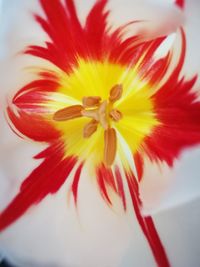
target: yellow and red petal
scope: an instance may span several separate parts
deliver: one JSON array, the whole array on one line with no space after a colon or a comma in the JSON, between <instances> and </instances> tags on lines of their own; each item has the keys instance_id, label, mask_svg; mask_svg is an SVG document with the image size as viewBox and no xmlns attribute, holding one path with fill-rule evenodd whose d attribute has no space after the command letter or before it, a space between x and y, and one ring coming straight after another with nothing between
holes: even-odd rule
<instances>
[{"instance_id":1,"label":"yellow and red petal","mask_svg":"<svg viewBox=\"0 0 200 267\"><path fill-rule=\"evenodd\" d=\"M89 122L85 119L63 122L54 121L53 113L63 109L72 102L77 103L81 101L85 95L99 95L103 99L108 97L110 89L116 84L122 84L124 97L117 105L123 113L120 123L115 125L116 128L131 148L133 154L143 149L152 159L159 149L154 143L154 134L168 127L165 111L161 112L162 99L161 92L167 92L166 88L175 78L178 85L179 79L179 74L183 63L185 50L185 42L184 38L180 60L167 82L160 88L162 80L168 70L172 52L168 53L166 57L156 60L153 54L166 38L164 37L143 43L137 35L123 40L123 32L126 26L119 28L112 32L107 29L107 18L108 14L105 10L106 1L100 1L96 3L87 18L85 25L81 25L78 19L73 1L66 1L66 7L59 0L50 5L44 0L40 0L41 5L47 18L36 16L37 20L50 37L51 42L46 43L46 47L34 46L29 47L26 53L41 57L57 66L53 71L38 71L41 78L28 84L20 90L12 100L16 108L15 112L9 107L8 114L14 126L22 135L37 141L45 141L49 143L58 139L62 141L66 157L73 155L79 157L82 161L93 158L92 163L94 168L102 163L103 159L102 149L103 145L102 138L103 132L100 130L92 136L90 140L85 140L83 134L84 125ZM168 155L164 156L160 154L160 160L164 159L171 163ZM163 139L163 135L156 135L156 142ZM188 93L193 85L188 83ZM95 20L101 16L100 24ZM95 27L95 35L91 38ZM182 86L186 86L186 82L182 82Z\"/></svg>"},{"instance_id":2,"label":"yellow and red petal","mask_svg":"<svg viewBox=\"0 0 200 267\"><path fill-rule=\"evenodd\" d=\"M60 138L61 134L58 129L57 129L52 125L51 121L38 114L29 114L25 112L22 110L20 110L16 112L9 107L8 106L7 111L9 118L11 127L15 133L17 133L19 136L29 138L35 141L42 142L47 142L49 143Z\"/></svg>"},{"instance_id":3,"label":"yellow and red petal","mask_svg":"<svg viewBox=\"0 0 200 267\"><path fill-rule=\"evenodd\" d=\"M142 41L141 36L124 37L125 25L113 31L108 27L107 18L109 13L106 9L106 0L97 1L87 17L84 25L80 24L73 0L66 0L65 4L58 0L51 3L46 0L39 0L45 14L44 18L35 14L35 19L49 36L50 41L46 42L44 47L35 45L29 46L25 53L31 55L45 59L49 63L49 70L38 70L39 78L19 90L8 109L8 116L15 131L22 136L37 141L48 143L49 147L35 158L44 158L42 163L28 176L22 185L19 193L10 204L0 215L0 230L4 229L17 219L31 206L39 202L48 194L57 192L67 178L73 167L75 172L71 188L76 204L78 195L78 187L82 169L86 160L90 165L90 171L96 173L96 180L103 198L112 206L112 193L117 194L121 199L125 211L126 209L126 197L125 187L128 188L138 221L150 245L158 266L170 266L166 255L151 218L144 218L141 214L141 203L138 191L138 183L141 179L143 174L143 163L142 156L145 152L151 160L165 160L170 166L184 147L200 143L200 104L192 90L196 77L188 81L180 75L184 61L186 45L183 31L181 31L182 37L182 44L180 58L174 69L170 70L172 58L174 54L172 49L163 57L157 59L154 54L166 38L163 37L148 41ZM121 115L119 120L109 120L108 125L103 124L101 119L95 118L95 127L90 134L84 132L91 121L88 113L92 107L85 104L85 100L96 96L100 98L99 103L94 102L95 112L99 111L101 105L109 100L108 112L119 111ZM110 93L117 84L123 90L111 100ZM77 104L84 111L74 115L72 111ZM183 6L183 1L177 1L178 6ZM108 138L107 133L112 132L112 138Z\"/></svg>"},{"instance_id":4,"label":"yellow and red petal","mask_svg":"<svg viewBox=\"0 0 200 267\"><path fill-rule=\"evenodd\" d=\"M185 57L186 43L183 31L182 34L182 47L180 57L177 65L167 80L152 97L154 104L154 108L156 117L161 124L155 127L151 135L146 137L143 146L148 156L153 160L165 160L169 165L173 164L174 159L178 157L183 148L184 148L198 144L200 140L200 104L197 100L197 94L191 90L195 84L197 77L195 76L191 79L186 81L184 77L180 77L180 73L182 69Z\"/></svg>"}]
</instances>

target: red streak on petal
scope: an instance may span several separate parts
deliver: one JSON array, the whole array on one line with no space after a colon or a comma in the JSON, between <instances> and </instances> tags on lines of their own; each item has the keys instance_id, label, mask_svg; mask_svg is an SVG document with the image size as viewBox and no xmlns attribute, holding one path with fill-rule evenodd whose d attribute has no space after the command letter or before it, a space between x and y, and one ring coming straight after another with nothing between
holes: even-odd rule
<instances>
[{"instance_id":1,"label":"red streak on petal","mask_svg":"<svg viewBox=\"0 0 200 267\"><path fill-rule=\"evenodd\" d=\"M150 246L156 262L158 267L170 267L170 263L169 262L164 248L157 232L152 218L150 216L146 217L142 216L141 211L141 201L139 195L138 185L136 181L136 179L132 173L127 173L126 171L126 175L129 188L132 200L133 205L137 219L144 234L145 235Z\"/></svg>"},{"instance_id":2,"label":"red streak on petal","mask_svg":"<svg viewBox=\"0 0 200 267\"><path fill-rule=\"evenodd\" d=\"M98 167L96 172L97 176L97 182L101 193L103 197L107 202L110 205L112 205L111 201L108 194L107 189L108 174L105 172L107 172L106 169L102 163L102 166ZM107 177L107 181L105 181L105 177ZM111 186L112 182L110 181L109 181Z\"/></svg>"},{"instance_id":3,"label":"red streak on petal","mask_svg":"<svg viewBox=\"0 0 200 267\"><path fill-rule=\"evenodd\" d=\"M143 169L144 165L143 167L144 164L143 159L139 152L135 154L134 157L134 161L136 168L139 182L140 181L141 181L143 174Z\"/></svg>"},{"instance_id":4,"label":"red streak on petal","mask_svg":"<svg viewBox=\"0 0 200 267\"><path fill-rule=\"evenodd\" d=\"M118 193L122 200L123 206L125 211L126 209L126 201L124 189L122 177L120 171L118 167L116 167L115 170L115 175L118 189Z\"/></svg>"},{"instance_id":5,"label":"red streak on petal","mask_svg":"<svg viewBox=\"0 0 200 267\"><path fill-rule=\"evenodd\" d=\"M45 156L44 160L24 181L21 186L20 191L7 207L0 213L0 231L2 231L9 226L18 219L32 206L37 204L49 194L53 194L57 192L63 184L67 178L74 166L77 161L75 157L70 157L63 159L63 150L61 144L53 145L38 155L38 157Z\"/></svg>"},{"instance_id":6,"label":"red streak on petal","mask_svg":"<svg viewBox=\"0 0 200 267\"><path fill-rule=\"evenodd\" d=\"M66 1L66 6L63 5L60 0L54 1L49 6L49 2L45 0L40 0L40 3L44 11L46 16L45 18L35 15L36 20L47 34L49 35L50 41L46 42L46 46L42 47L42 46L33 45L28 48L25 53L40 57L50 61L57 66L63 70L69 72L72 70L72 65L75 66L77 62L77 53L84 58L84 53L86 49L83 33L83 30L80 23L78 22L76 13L74 5L72 1Z\"/></svg>"},{"instance_id":7,"label":"red streak on petal","mask_svg":"<svg viewBox=\"0 0 200 267\"><path fill-rule=\"evenodd\" d=\"M78 18L75 5L73 0L65 0L67 8L68 8L69 12L72 22L72 24L75 24L78 30L79 28L80 32L82 28Z\"/></svg>"},{"instance_id":8,"label":"red streak on petal","mask_svg":"<svg viewBox=\"0 0 200 267\"><path fill-rule=\"evenodd\" d=\"M100 59L102 58L102 46L107 38L105 40L104 37L107 37L106 31L107 29L107 18L109 13L108 11L104 11L107 0L100 0L99 2L98 0L89 13L87 17L85 28L85 33L87 42L90 46L90 52L93 58Z\"/></svg>"},{"instance_id":9,"label":"red streak on petal","mask_svg":"<svg viewBox=\"0 0 200 267\"><path fill-rule=\"evenodd\" d=\"M83 167L83 163L81 163L77 169L75 174L74 177L72 185L72 190L74 198L75 204L77 205L78 188L78 186L80 178L81 172Z\"/></svg>"},{"instance_id":10,"label":"red streak on petal","mask_svg":"<svg viewBox=\"0 0 200 267\"><path fill-rule=\"evenodd\" d=\"M162 43L165 39L165 37L160 37L162 38L158 38L152 41L147 42L145 48L144 53L144 57L142 61L142 64L140 66L141 70L143 67L143 65L145 65L147 61L148 63L151 58L152 60L152 57L156 50Z\"/></svg>"},{"instance_id":11,"label":"red streak on petal","mask_svg":"<svg viewBox=\"0 0 200 267\"><path fill-rule=\"evenodd\" d=\"M50 61L57 66L67 72L70 72L77 63L77 56L84 58L102 59L105 54L105 49L101 49L106 45L107 41L113 39L108 34L106 30L107 26L107 20L108 12L104 12L104 9L107 2L106 0L97 1L86 18L86 24L82 27L78 19L75 6L73 0L65 0L66 6L64 6L60 0L53 1L51 5L45 0L40 0L40 3L45 14L46 18L35 15L36 20L47 34L50 37L50 41L46 42L46 46L42 47L42 46L33 45L29 46L25 53L40 57ZM111 50L111 44L108 49Z\"/></svg>"},{"instance_id":12,"label":"red streak on petal","mask_svg":"<svg viewBox=\"0 0 200 267\"><path fill-rule=\"evenodd\" d=\"M117 190L114 177L113 173L111 169L112 168L106 167L103 163L100 168L99 168L106 183L108 185L116 192L117 192Z\"/></svg>"},{"instance_id":13,"label":"red streak on petal","mask_svg":"<svg viewBox=\"0 0 200 267\"><path fill-rule=\"evenodd\" d=\"M185 0L176 0L176 2L175 2L179 7L183 9L185 6Z\"/></svg>"},{"instance_id":14,"label":"red streak on petal","mask_svg":"<svg viewBox=\"0 0 200 267\"><path fill-rule=\"evenodd\" d=\"M20 89L15 95L13 99L13 103L17 105L18 103L23 102L23 96L29 93L30 92L38 92L36 91L45 92L52 92L56 91L56 90L59 85L58 80L57 82L57 77L53 76L50 72L41 72L43 73L39 73L43 76L43 79L35 80L29 83ZM22 100L21 98L22 96Z\"/></svg>"},{"instance_id":15,"label":"red streak on petal","mask_svg":"<svg viewBox=\"0 0 200 267\"><path fill-rule=\"evenodd\" d=\"M12 103L16 105L19 109L30 112L30 111L34 111L34 113L39 113L44 112L48 110L48 106L44 108L42 104L45 104L47 101L46 97L50 92L54 92L58 88L59 84L56 77L51 73L45 72L41 72L40 75L42 78L38 80L35 80L29 83L23 87L17 92L13 98Z\"/></svg>"},{"instance_id":16,"label":"red streak on petal","mask_svg":"<svg viewBox=\"0 0 200 267\"><path fill-rule=\"evenodd\" d=\"M19 132L31 139L36 141L43 142L41 141L47 142L54 141L52 140L57 140L60 136L60 132L46 119L43 116L31 113L31 114L21 111L19 111L17 115L13 112L9 106L7 109L7 113L12 123ZM11 128L17 133L15 129Z\"/></svg>"},{"instance_id":17,"label":"red streak on petal","mask_svg":"<svg viewBox=\"0 0 200 267\"><path fill-rule=\"evenodd\" d=\"M120 40L121 32L121 30L123 29L119 28L112 34L111 39L109 45L110 47L111 45L112 49L110 49L109 58L111 62L116 62L120 61L122 63L126 63L126 62L128 58L128 63L131 59L135 62L136 62L139 56L138 50L140 50L141 46L139 49L136 45L136 44L138 40L138 36L134 36L127 39L123 41ZM132 55L130 52L131 49L133 51ZM130 59L130 54L131 54L131 58Z\"/></svg>"},{"instance_id":18,"label":"red streak on petal","mask_svg":"<svg viewBox=\"0 0 200 267\"><path fill-rule=\"evenodd\" d=\"M143 65L143 67L140 71L141 79L147 79L151 85L153 85L157 83L160 83L165 76L166 73L168 69L171 57L171 55L169 52L166 57L159 59L155 62L152 63L148 61L146 65Z\"/></svg>"}]
</instances>

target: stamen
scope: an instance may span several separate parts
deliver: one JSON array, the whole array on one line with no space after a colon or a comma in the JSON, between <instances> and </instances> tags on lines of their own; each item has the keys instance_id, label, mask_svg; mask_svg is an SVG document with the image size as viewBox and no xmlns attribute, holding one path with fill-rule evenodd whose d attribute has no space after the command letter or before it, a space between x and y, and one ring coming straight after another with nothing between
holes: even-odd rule
<instances>
[{"instance_id":1,"label":"stamen","mask_svg":"<svg viewBox=\"0 0 200 267\"><path fill-rule=\"evenodd\" d=\"M118 84L114 86L113 86L110 91L110 96L109 98L110 102L115 102L121 98L123 90L122 84Z\"/></svg>"},{"instance_id":2,"label":"stamen","mask_svg":"<svg viewBox=\"0 0 200 267\"><path fill-rule=\"evenodd\" d=\"M108 128L108 129L104 131L104 161L107 166L111 166L112 165L114 161L116 156L117 144L117 140L116 133L115 129L111 128Z\"/></svg>"},{"instance_id":3,"label":"stamen","mask_svg":"<svg viewBox=\"0 0 200 267\"><path fill-rule=\"evenodd\" d=\"M111 110L111 112L109 114L109 115L113 120L117 122L121 119L122 119L122 114L119 110L115 109Z\"/></svg>"},{"instance_id":4,"label":"stamen","mask_svg":"<svg viewBox=\"0 0 200 267\"><path fill-rule=\"evenodd\" d=\"M88 97L83 97L82 102L83 106L86 107L93 107L99 105L101 100L101 97L97 96L92 96Z\"/></svg>"},{"instance_id":5,"label":"stamen","mask_svg":"<svg viewBox=\"0 0 200 267\"><path fill-rule=\"evenodd\" d=\"M64 121L80 117L82 117L82 113L83 107L80 105L73 105L75 106L70 106L59 110L53 115L53 119L56 121Z\"/></svg>"},{"instance_id":6,"label":"stamen","mask_svg":"<svg viewBox=\"0 0 200 267\"><path fill-rule=\"evenodd\" d=\"M88 138L96 131L98 126L98 122L94 120L91 120L89 123L84 126L83 132L83 136L84 138Z\"/></svg>"},{"instance_id":7,"label":"stamen","mask_svg":"<svg viewBox=\"0 0 200 267\"><path fill-rule=\"evenodd\" d=\"M110 167L113 163L115 159L116 155L117 147L117 140L116 131L114 128L110 128L110 120L117 122L122 118L122 113L116 109L112 109L113 103L121 98L123 89L121 84L117 84L111 88L110 92L109 101L105 100L101 102L101 97L95 96L83 97L82 101L83 105L75 105L64 108L59 110L54 114L53 119L56 121L64 121L76 118L82 117L91 118L92 120L84 126L83 131L83 137L88 138L94 134L97 130L98 125L99 123L104 130L104 162L106 166Z\"/></svg>"}]
</instances>

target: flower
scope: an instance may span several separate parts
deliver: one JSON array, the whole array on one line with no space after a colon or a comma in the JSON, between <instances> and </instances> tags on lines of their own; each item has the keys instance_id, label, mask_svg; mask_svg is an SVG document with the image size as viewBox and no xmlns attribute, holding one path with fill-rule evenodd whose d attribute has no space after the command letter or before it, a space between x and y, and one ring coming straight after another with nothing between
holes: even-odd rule
<instances>
[{"instance_id":1,"label":"flower","mask_svg":"<svg viewBox=\"0 0 200 267\"><path fill-rule=\"evenodd\" d=\"M194 101L198 98L192 90L197 77L187 80L180 75L184 61L185 51L185 38L184 31L180 28L180 56L175 64L172 59L175 53L173 49L162 57L156 59L155 55L160 45L165 42L166 37L161 37L151 40L146 40L141 33L135 36L125 37L125 32L128 24L115 30L108 28L107 21L108 14L105 10L106 1L98 1L88 15L84 28L80 23L77 16L73 1L66 1L66 11L60 1L56 1L49 5L47 1L39 1L47 18L36 14L35 19L46 32L50 40L46 42L46 47L34 45L29 46L25 53L40 57L49 61L49 65L36 70L38 74L38 78L27 84L15 94L7 110L10 125L18 135L39 142L45 142L49 146L34 158L44 160L23 182L19 193L1 214L0 229L4 229L25 213L30 206L39 202L50 193L56 193L66 180L71 171L75 171L71 189L77 203L78 184L83 166L88 163L91 174L95 173L100 192L109 205L112 205L111 193L115 192L121 199L126 211L126 193L124 188L126 183L130 193L137 218L150 245L156 261L159 266L169 266L168 260L155 228L151 217L143 217L140 210L141 206L138 189L138 183L141 179L143 174L143 159L144 155L156 162L163 161L172 166L175 159L183 148L199 143L200 138L199 129L199 103ZM129 24L139 24L137 20Z\"/></svg>"}]
</instances>

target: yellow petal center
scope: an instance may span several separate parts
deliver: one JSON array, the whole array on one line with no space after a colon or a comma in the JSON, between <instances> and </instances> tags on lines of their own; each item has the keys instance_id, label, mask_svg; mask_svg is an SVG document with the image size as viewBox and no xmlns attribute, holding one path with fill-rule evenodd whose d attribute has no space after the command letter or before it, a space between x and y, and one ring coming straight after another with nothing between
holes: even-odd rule
<instances>
[{"instance_id":1,"label":"yellow petal center","mask_svg":"<svg viewBox=\"0 0 200 267\"><path fill-rule=\"evenodd\" d=\"M121 98L123 89L121 84L117 84L111 88L108 100L101 101L101 97L97 96L91 96L83 97L82 101L82 105L73 105L56 111L53 117L54 121L65 121L82 117L91 118L92 120L83 127L83 137L88 138L92 136L97 130L98 124L100 124L105 131L104 134L104 162L107 166L111 166L115 160L117 148L116 133L115 129L111 128L110 124L110 120L117 122L122 118L122 113L118 110L113 108L113 104Z\"/></svg>"},{"instance_id":2,"label":"yellow petal center","mask_svg":"<svg viewBox=\"0 0 200 267\"><path fill-rule=\"evenodd\" d=\"M124 153L121 151L125 150L124 140L133 154L141 148L142 142L146 136L150 135L154 127L160 123L156 117L153 101L151 97L155 89L149 83L140 76L137 65L129 67L105 61L102 62L79 59L79 63L70 74L55 70L59 80L60 86L57 91L51 95L51 99L47 104L52 110L55 127L62 132L62 137L65 147L66 155L76 155L82 160L92 160L92 165L100 164L102 161L110 166L114 163L118 155L121 159Z\"/></svg>"}]
</instances>

